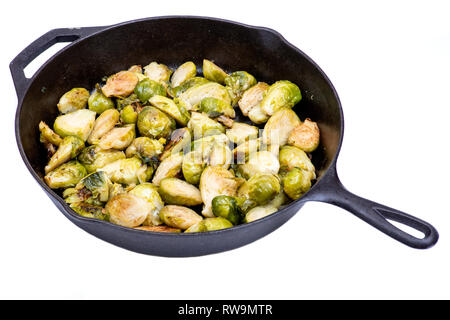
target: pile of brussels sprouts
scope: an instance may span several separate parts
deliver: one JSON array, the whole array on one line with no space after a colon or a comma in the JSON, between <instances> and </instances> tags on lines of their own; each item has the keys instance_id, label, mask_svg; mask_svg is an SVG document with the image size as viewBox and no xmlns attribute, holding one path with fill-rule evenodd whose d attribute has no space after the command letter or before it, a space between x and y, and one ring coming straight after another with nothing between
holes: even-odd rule
<instances>
[{"instance_id":1,"label":"pile of brussels sprouts","mask_svg":"<svg viewBox=\"0 0 450 320\"><path fill-rule=\"evenodd\" d=\"M60 189L65 200L75 212L84 217L106 220L119 225L142 230L162 232L199 232L217 230L256 220L275 212L283 205L300 197L309 190L316 176L310 155L319 145L319 130L317 124L308 118L302 122L292 108L302 97L297 85L285 80L268 85L245 71L239 71L229 74L209 60L203 60L203 77L197 76L197 66L192 62L185 62L173 72L167 66L153 62L143 68L137 65L106 78L90 92L84 88L74 88L61 97L57 106L60 114L54 121L53 129L43 122L39 124L40 140L47 150L49 160L45 170L45 182L51 189ZM248 119L247 123L234 121L237 106Z\"/></svg>"}]
</instances>

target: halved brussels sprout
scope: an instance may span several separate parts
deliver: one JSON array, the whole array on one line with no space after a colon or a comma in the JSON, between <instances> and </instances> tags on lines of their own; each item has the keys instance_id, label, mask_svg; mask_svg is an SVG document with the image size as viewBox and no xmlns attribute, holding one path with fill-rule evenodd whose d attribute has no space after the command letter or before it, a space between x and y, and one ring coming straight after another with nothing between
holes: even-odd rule
<instances>
[{"instance_id":1,"label":"halved brussels sprout","mask_svg":"<svg viewBox=\"0 0 450 320\"><path fill-rule=\"evenodd\" d=\"M84 88L74 88L64 94L60 99L57 105L59 111L64 114L68 113L85 108L87 104L89 97L89 91Z\"/></svg>"},{"instance_id":2,"label":"halved brussels sprout","mask_svg":"<svg viewBox=\"0 0 450 320\"><path fill-rule=\"evenodd\" d=\"M228 75L225 71L209 60L205 59L203 61L203 73L206 79L223 84L225 79Z\"/></svg>"},{"instance_id":3,"label":"halved brussels sprout","mask_svg":"<svg viewBox=\"0 0 450 320\"><path fill-rule=\"evenodd\" d=\"M106 212L109 214L111 222L122 226L129 227L136 227L142 224L151 212L152 206L144 199L140 197L130 194L126 193L120 193L110 199L107 203L105 207Z\"/></svg>"},{"instance_id":4,"label":"halved brussels sprout","mask_svg":"<svg viewBox=\"0 0 450 320\"><path fill-rule=\"evenodd\" d=\"M248 179L258 174L277 174L280 168L278 157L272 153L268 151L260 151L254 153L250 155L247 163L238 166L238 171L244 178Z\"/></svg>"},{"instance_id":5,"label":"halved brussels sprout","mask_svg":"<svg viewBox=\"0 0 450 320\"><path fill-rule=\"evenodd\" d=\"M163 64L159 64L156 62L151 62L150 64L144 67L144 74L151 80L153 80L160 83L165 87L167 87L172 71L167 66Z\"/></svg>"},{"instance_id":6,"label":"halved brussels sprout","mask_svg":"<svg viewBox=\"0 0 450 320\"><path fill-rule=\"evenodd\" d=\"M174 154L163 160L157 168L152 181L153 185L159 186L161 181L165 178L175 177L180 173L183 159L183 155L180 151L180 153Z\"/></svg>"},{"instance_id":7,"label":"halved brussels sprout","mask_svg":"<svg viewBox=\"0 0 450 320\"><path fill-rule=\"evenodd\" d=\"M138 76L134 72L126 71L121 71L111 76L107 79L106 83L102 88L102 93L107 97L115 96L113 97L125 97L130 95L134 90L139 80Z\"/></svg>"},{"instance_id":8,"label":"halved brussels sprout","mask_svg":"<svg viewBox=\"0 0 450 320\"><path fill-rule=\"evenodd\" d=\"M147 78L145 79L140 81L137 85L134 90L134 92L142 103L146 103L149 99L156 95L162 96L166 96L166 90L164 86L158 82Z\"/></svg>"},{"instance_id":9,"label":"halved brussels sprout","mask_svg":"<svg viewBox=\"0 0 450 320\"><path fill-rule=\"evenodd\" d=\"M191 141L191 134L189 129L185 127L186 128L180 128L175 130L172 134L168 144L164 147L164 151L160 157L160 160L163 160L172 154L181 152L188 151L188 147L190 147Z\"/></svg>"},{"instance_id":10,"label":"halved brussels sprout","mask_svg":"<svg viewBox=\"0 0 450 320\"><path fill-rule=\"evenodd\" d=\"M311 181L314 176L312 172L295 167L283 174L281 176L284 191L291 199L295 200L299 198L311 188Z\"/></svg>"},{"instance_id":11,"label":"halved brussels sprout","mask_svg":"<svg viewBox=\"0 0 450 320\"><path fill-rule=\"evenodd\" d=\"M211 231L220 230L233 227L233 224L228 220L222 217L215 217L213 218L206 218L192 226L185 231L186 233Z\"/></svg>"},{"instance_id":12,"label":"halved brussels sprout","mask_svg":"<svg viewBox=\"0 0 450 320\"><path fill-rule=\"evenodd\" d=\"M84 141L77 137L73 136L68 136L63 139L58 148L51 158L49 162L45 168L45 174L53 170L62 164L76 157L81 151L84 147Z\"/></svg>"},{"instance_id":13,"label":"halved brussels sprout","mask_svg":"<svg viewBox=\"0 0 450 320\"><path fill-rule=\"evenodd\" d=\"M251 209L247 212L244 219L244 223L249 223L267 216L274 213L279 210L277 208L269 205L265 205L267 206L258 206Z\"/></svg>"},{"instance_id":14,"label":"halved brussels sprout","mask_svg":"<svg viewBox=\"0 0 450 320\"><path fill-rule=\"evenodd\" d=\"M157 156L163 152L164 146L160 141L146 137L139 137L134 139L130 146L126 150L126 157L132 157L137 155L146 162L149 159Z\"/></svg>"},{"instance_id":15,"label":"halved brussels sprout","mask_svg":"<svg viewBox=\"0 0 450 320\"><path fill-rule=\"evenodd\" d=\"M319 128L316 122L314 122L307 118L303 123L296 126L291 132L288 139L288 144L299 148L306 152L312 152L317 149L320 139L320 133Z\"/></svg>"},{"instance_id":16,"label":"halved brussels sprout","mask_svg":"<svg viewBox=\"0 0 450 320\"><path fill-rule=\"evenodd\" d=\"M263 133L263 142L266 144L273 144L281 146L287 144L289 136L291 132L297 125L301 124L301 122L297 115L292 109L286 108L281 108L272 115L267 122L264 128Z\"/></svg>"},{"instance_id":17,"label":"halved brussels sprout","mask_svg":"<svg viewBox=\"0 0 450 320\"><path fill-rule=\"evenodd\" d=\"M245 142L249 140L256 139L258 136L259 131L257 127L245 123L235 122L234 122L231 128L226 130L226 134L229 139L234 143L238 145Z\"/></svg>"},{"instance_id":18,"label":"halved brussels sprout","mask_svg":"<svg viewBox=\"0 0 450 320\"><path fill-rule=\"evenodd\" d=\"M148 180L153 172L153 170L149 171L148 165L143 164L142 161L135 157L132 158L120 159L108 164L100 169L105 172L111 180L113 182L130 185L134 185L148 181Z\"/></svg>"},{"instance_id":19,"label":"halved brussels sprout","mask_svg":"<svg viewBox=\"0 0 450 320\"><path fill-rule=\"evenodd\" d=\"M184 155L182 163L182 172L185 179L188 183L193 184L198 184L200 180L201 175L203 171L206 166L206 164L203 160L202 154L199 152L192 151Z\"/></svg>"},{"instance_id":20,"label":"halved brussels sprout","mask_svg":"<svg viewBox=\"0 0 450 320\"><path fill-rule=\"evenodd\" d=\"M142 183L133 188L130 192L128 193L144 199L147 201L151 208L147 217L143 223L145 225L158 225L162 224L159 214L160 210L164 207L164 203L159 194L156 187L150 183Z\"/></svg>"},{"instance_id":21,"label":"halved brussels sprout","mask_svg":"<svg viewBox=\"0 0 450 320\"><path fill-rule=\"evenodd\" d=\"M212 148L207 161L208 165L213 167L218 166L228 169L233 159L233 156L231 151L227 144L219 143L214 143L213 147Z\"/></svg>"},{"instance_id":22,"label":"halved brussels sprout","mask_svg":"<svg viewBox=\"0 0 450 320\"><path fill-rule=\"evenodd\" d=\"M199 139L194 140L192 143L191 150L194 151L199 152L204 160L207 161L211 152L212 148L215 144L221 144L228 145L230 141L229 141L228 137L224 134L216 134L214 135L206 136Z\"/></svg>"},{"instance_id":23,"label":"halved brussels sprout","mask_svg":"<svg viewBox=\"0 0 450 320\"><path fill-rule=\"evenodd\" d=\"M280 180L276 175L270 174L258 174L252 177L241 186L238 191L238 196L247 200L257 205L264 205L274 199L276 195L280 193L281 189Z\"/></svg>"},{"instance_id":24,"label":"halved brussels sprout","mask_svg":"<svg viewBox=\"0 0 450 320\"><path fill-rule=\"evenodd\" d=\"M122 123L127 124L134 124L137 122L138 114L139 114L138 109L134 106L136 105L131 104L122 109L122 110L120 113L120 119Z\"/></svg>"},{"instance_id":25,"label":"halved brussels sprout","mask_svg":"<svg viewBox=\"0 0 450 320\"><path fill-rule=\"evenodd\" d=\"M313 180L316 177L315 172L315 168L308 156L304 151L296 147L292 146L283 146L280 150L279 159L280 165L282 169L290 170L295 167L308 171L313 172Z\"/></svg>"},{"instance_id":26,"label":"halved brussels sprout","mask_svg":"<svg viewBox=\"0 0 450 320\"><path fill-rule=\"evenodd\" d=\"M211 97L216 98L222 100L227 104L231 104L231 99L225 87L217 83L213 82L209 82L207 83L191 87L183 93L178 96L177 100L180 105L184 106L187 111L197 110L201 102L204 98Z\"/></svg>"},{"instance_id":27,"label":"halved brussels sprout","mask_svg":"<svg viewBox=\"0 0 450 320\"><path fill-rule=\"evenodd\" d=\"M174 205L167 205L161 209L160 214L161 220L168 226L185 230L199 222L204 219L194 211L186 207Z\"/></svg>"},{"instance_id":28,"label":"halved brussels sprout","mask_svg":"<svg viewBox=\"0 0 450 320\"><path fill-rule=\"evenodd\" d=\"M58 116L55 120L53 128L56 133L62 137L71 136L76 136L85 141L86 141L92 130L95 122L96 113L90 110L85 109L81 109L64 115Z\"/></svg>"},{"instance_id":29,"label":"halved brussels sprout","mask_svg":"<svg viewBox=\"0 0 450 320\"><path fill-rule=\"evenodd\" d=\"M45 175L44 180L49 187L53 189L65 188L74 187L87 173L86 168L77 161L73 160L63 164L54 170L50 172Z\"/></svg>"},{"instance_id":30,"label":"halved brussels sprout","mask_svg":"<svg viewBox=\"0 0 450 320\"><path fill-rule=\"evenodd\" d=\"M264 96L265 91L269 88L268 84L263 82L259 82L247 90L243 93L242 97L239 101L238 104L241 110L243 115L248 116L250 111L254 108L258 106L262 100Z\"/></svg>"},{"instance_id":31,"label":"halved brussels sprout","mask_svg":"<svg viewBox=\"0 0 450 320\"><path fill-rule=\"evenodd\" d=\"M248 116L251 121L256 124L261 124L267 122L267 120L271 117L265 113L261 107L259 103L258 105L253 108L249 111Z\"/></svg>"},{"instance_id":32,"label":"halved brussels sprout","mask_svg":"<svg viewBox=\"0 0 450 320\"><path fill-rule=\"evenodd\" d=\"M102 168L108 164L120 159L124 159L125 155L122 151L114 150L103 150L95 145L84 148L78 157L78 160L84 165L89 173L96 171L101 168Z\"/></svg>"},{"instance_id":33,"label":"halved brussels sprout","mask_svg":"<svg viewBox=\"0 0 450 320\"><path fill-rule=\"evenodd\" d=\"M259 139L255 139L247 141L237 146L233 151L233 155L235 156L237 165L238 164L243 164L246 162L250 155L258 151L262 146L262 138L257 138Z\"/></svg>"},{"instance_id":34,"label":"halved brussels sprout","mask_svg":"<svg viewBox=\"0 0 450 320\"><path fill-rule=\"evenodd\" d=\"M201 85L209 82L208 80L202 77L196 77L189 79L184 82L178 86L176 87L168 87L167 91L171 97L175 98L178 97L189 89L195 86Z\"/></svg>"},{"instance_id":35,"label":"halved brussels sprout","mask_svg":"<svg viewBox=\"0 0 450 320\"><path fill-rule=\"evenodd\" d=\"M236 105L241 98L244 92L248 89L257 84L257 82L254 76L244 71L236 71L231 74L224 79L227 89L232 99L232 106Z\"/></svg>"},{"instance_id":36,"label":"halved brussels sprout","mask_svg":"<svg viewBox=\"0 0 450 320\"><path fill-rule=\"evenodd\" d=\"M188 112L182 106L178 106L174 101L168 98L158 95L154 95L149 101L151 105L162 111L166 113L176 120L177 123L181 126L186 126L189 120L190 116Z\"/></svg>"},{"instance_id":37,"label":"halved brussels sprout","mask_svg":"<svg viewBox=\"0 0 450 320\"><path fill-rule=\"evenodd\" d=\"M182 230L178 228L174 228L163 225L158 225L160 226L144 226L136 227L133 229L144 230L142 231L161 232L176 233L180 233L181 231Z\"/></svg>"},{"instance_id":38,"label":"halved brussels sprout","mask_svg":"<svg viewBox=\"0 0 450 320\"><path fill-rule=\"evenodd\" d=\"M212 210L212 201L214 197L221 195L235 196L238 188L241 182L237 179L235 177L231 172L224 168L220 167L213 167L209 166L204 169L201 175L199 187L204 205L202 212L202 215L206 217L214 217Z\"/></svg>"},{"instance_id":39,"label":"halved brussels sprout","mask_svg":"<svg viewBox=\"0 0 450 320\"><path fill-rule=\"evenodd\" d=\"M52 144L56 146L59 146L63 139L50 128L45 122L41 121L39 124L40 136L40 140L42 143L47 142Z\"/></svg>"},{"instance_id":40,"label":"halved brussels sprout","mask_svg":"<svg viewBox=\"0 0 450 320\"><path fill-rule=\"evenodd\" d=\"M176 127L176 124L173 118L172 118L163 112L152 106L147 106L139 113L137 123L138 128L141 135L156 139L163 138L168 138Z\"/></svg>"},{"instance_id":41,"label":"halved brussels sprout","mask_svg":"<svg viewBox=\"0 0 450 320\"><path fill-rule=\"evenodd\" d=\"M297 85L291 82L286 80L281 80L283 81L278 81L271 85L269 89L266 92L263 99L260 104L262 109L267 115L271 116L277 111L282 108L291 108L302 99L300 90Z\"/></svg>"},{"instance_id":42,"label":"halved brussels sprout","mask_svg":"<svg viewBox=\"0 0 450 320\"><path fill-rule=\"evenodd\" d=\"M122 150L128 147L132 142L136 135L135 128L135 124L129 124L122 127L116 127L111 130L102 137L98 143L98 146L103 149L113 149Z\"/></svg>"},{"instance_id":43,"label":"halved brussels sprout","mask_svg":"<svg viewBox=\"0 0 450 320\"><path fill-rule=\"evenodd\" d=\"M160 181L159 192L161 196L165 203L169 204L185 206L195 206L201 204L202 200L200 192L196 187L191 184L179 179L175 178L166 178Z\"/></svg>"},{"instance_id":44,"label":"halved brussels sprout","mask_svg":"<svg viewBox=\"0 0 450 320\"><path fill-rule=\"evenodd\" d=\"M109 221L109 216L106 212L106 211L102 206L85 203L79 202L81 203L73 203L70 205L71 209L81 216L88 218L90 218L102 220Z\"/></svg>"},{"instance_id":45,"label":"halved brussels sprout","mask_svg":"<svg viewBox=\"0 0 450 320\"><path fill-rule=\"evenodd\" d=\"M228 220L235 225L236 225L240 222L241 218L240 210L236 198L229 196L221 195L213 198L212 203L212 210L213 214L217 217L222 217Z\"/></svg>"},{"instance_id":46,"label":"halved brussels sprout","mask_svg":"<svg viewBox=\"0 0 450 320\"><path fill-rule=\"evenodd\" d=\"M90 174L85 177L77 184L76 189L81 190L79 189L85 188L91 192L94 199L98 199L99 201L104 202L108 201L109 197L109 191L112 185L112 184L106 173L102 171L97 171L99 172L94 172Z\"/></svg>"},{"instance_id":47,"label":"halved brussels sprout","mask_svg":"<svg viewBox=\"0 0 450 320\"><path fill-rule=\"evenodd\" d=\"M223 115L233 118L236 116L235 111L231 105L220 99L213 97L207 97L203 99L202 99L199 107L199 111L207 114L209 117L214 118Z\"/></svg>"},{"instance_id":48,"label":"halved brussels sprout","mask_svg":"<svg viewBox=\"0 0 450 320\"><path fill-rule=\"evenodd\" d=\"M187 80L196 76L197 73L196 66L192 61L188 61L178 67L174 73L172 74L171 81L171 87L174 87L173 88L178 86Z\"/></svg>"},{"instance_id":49,"label":"halved brussels sprout","mask_svg":"<svg viewBox=\"0 0 450 320\"><path fill-rule=\"evenodd\" d=\"M221 133L225 133L225 128L221 124L214 120L209 118L206 114L196 112L192 112L190 120L187 125L193 134L194 139L212 135L216 135Z\"/></svg>"},{"instance_id":50,"label":"halved brussels sprout","mask_svg":"<svg viewBox=\"0 0 450 320\"><path fill-rule=\"evenodd\" d=\"M102 114L105 110L112 109L115 107L114 102L103 94L101 89L99 85L97 84L95 89L91 95L89 97L88 102L89 110L96 112L98 114Z\"/></svg>"},{"instance_id":51,"label":"halved brussels sprout","mask_svg":"<svg viewBox=\"0 0 450 320\"><path fill-rule=\"evenodd\" d=\"M103 136L113 129L118 121L120 116L119 112L115 109L108 109L103 112L95 121L94 126L87 140L88 143L93 144L98 144Z\"/></svg>"}]
</instances>

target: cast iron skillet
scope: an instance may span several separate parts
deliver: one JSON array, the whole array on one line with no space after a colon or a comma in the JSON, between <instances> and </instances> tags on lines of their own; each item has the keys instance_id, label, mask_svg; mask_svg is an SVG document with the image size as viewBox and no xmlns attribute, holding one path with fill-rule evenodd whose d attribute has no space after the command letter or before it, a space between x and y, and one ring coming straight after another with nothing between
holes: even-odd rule
<instances>
[{"instance_id":1,"label":"cast iron skillet","mask_svg":"<svg viewBox=\"0 0 450 320\"><path fill-rule=\"evenodd\" d=\"M32 175L63 214L79 227L101 239L127 249L146 254L176 257L197 256L215 253L236 248L257 240L278 228L294 215L308 201L322 201L342 207L391 237L413 248L429 248L437 242L438 234L433 226L413 216L357 196L346 190L339 180L336 171L336 162L343 136L343 114L338 96L331 82L320 68L304 53L289 43L278 33L268 28L256 27L219 19L200 17L171 16L151 18L127 22L112 26L51 30L29 45L11 62L10 67L18 97L18 105L15 122L16 137L21 156ZM313 155L313 161L318 173L318 181L303 197L269 216L251 223L223 230L205 233L181 234L157 233L126 228L106 222L81 217L69 208L58 193L50 189L42 180L42 174L46 159L45 153L39 142L38 124L42 119L51 125L57 114L56 104L60 96L73 87L92 88L101 77L120 71L134 64L147 64L152 61L157 61L173 67L191 59L200 67L203 58L213 60L227 71L245 70L254 75L260 81L271 83L276 80L285 79L298 84L304 97L294 109L302 119L309 117L318 122L321 132L321 146ZM25 77L23 70L34 58L57 42L73 42L43 65L30 80ZM424 234L423 238L417 238L396 227L387 220L392 220L416 229Z\"/></svg>"}]
</instances>

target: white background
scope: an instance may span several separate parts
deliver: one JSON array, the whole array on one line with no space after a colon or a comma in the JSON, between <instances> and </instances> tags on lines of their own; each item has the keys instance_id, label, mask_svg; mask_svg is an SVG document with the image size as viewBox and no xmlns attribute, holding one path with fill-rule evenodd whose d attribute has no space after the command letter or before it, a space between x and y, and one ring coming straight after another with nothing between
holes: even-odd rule
<instances>
[{"instance_id":1,"label":"white background","mask_svg":"<svg viewBox=\"0 0 450 320\"><path fill-rule=\"evenodd\" d=\"M449 185L450 51L450 8L442 2L407 2L289 1L125 1L77 1L75 5L60 1L19 1L4 3L0 15L2 42L0 53L0 83L2 90L1 160L0 260L0 298L42 298L235 299L283 299L450 298L450 239ZM118 248L95 238L75 226L60 213L29 174L20 157L15 143L13 119L17 101L8 67L9 63L25 46L52 28L108 25L143 17L175 14L214 16L275 29L316 61L328 75L339 93L344 109L346 125L344 141L337 168L344 185L357 194L416 215L434 224L441 234L440 240L434 248L423 251L411 249L393 240L341 209L321 203L309 203L288 223L263 239L237 250L199 258L171 259L141 255Z\"/></svg>"}]
</instances>

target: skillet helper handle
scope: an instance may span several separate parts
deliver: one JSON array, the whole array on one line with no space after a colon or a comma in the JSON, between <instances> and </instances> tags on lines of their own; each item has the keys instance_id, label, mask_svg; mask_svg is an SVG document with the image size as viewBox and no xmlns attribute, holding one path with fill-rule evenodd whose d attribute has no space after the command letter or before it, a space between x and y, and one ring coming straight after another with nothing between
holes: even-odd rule
<instances>
[{"instance_id":1,"label":"skillet helper handle","mask_svg":"<svg viewBox=\"0 0 450 320\"><path fill-rule=\"evenodd\" d=\"M30 81L24 74L24 68L39 55L52 46L57 43L64 42L72 42L87 36L97 31L104 29L104 27L86 27L84 28L66 28L54 29L46 33L37 39L20 52L12 61L10 64L10 70L19 100L21 99Z\"/></svg>"},{"instance_id":2,"label":"skillet helper handle","mask_svg":"<svg viewBox=\"0 0 450 320\"><path fill-rule=\"evenodd\" d=\"M338 177L336 172L332 172L326 177L322 187L318 191L313 193L311 200L325 202L338 206L348 211L368 223L382 232L404 244L413 248L420 249L430 248L438 241L439 235L436 229L429 223L403 212L358 196L350 192L343 186ZM388 221L390 220L408 226L425 234L423 238L418 238L400 229Z\"/></svg>"}]
</instances>

